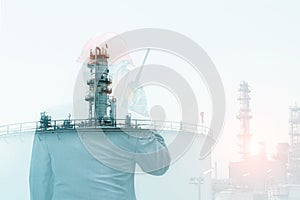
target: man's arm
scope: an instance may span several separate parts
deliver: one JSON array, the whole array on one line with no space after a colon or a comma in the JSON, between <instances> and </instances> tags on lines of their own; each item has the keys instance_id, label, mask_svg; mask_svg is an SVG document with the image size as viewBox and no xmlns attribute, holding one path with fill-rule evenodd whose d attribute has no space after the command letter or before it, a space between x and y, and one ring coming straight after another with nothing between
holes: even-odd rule
<instances>
[{"instance_id":1,"label":"man's arm","mask_svg":"<svg viewBox=\"0 0 300 200\"><path fill-rule=\"evenodd\" d=\"M30 187L30 199L33 200L51 200L52 198L53 186L53 174L51 168L51 160L45 140L46 139L44 135L40 135L36 134L34 138L34 142L33 143L31 160L30 173L29 181Z\"/></svg>"},{"instance_id":2,"label":"man's arm","mask_svg":"<svg viewBox=\"0 0 300 200\"><path fill-rule=\"evenodd\" d=\"M163 137L158 134L154 133L153 133L151 137L147 138L139 138L138 141L136 148L136 161L142 169L144 171L147 173L158 176L163 175L168 169L170 164L171 158L168 150L165 144Z\"/></svg>"}]
</instances>

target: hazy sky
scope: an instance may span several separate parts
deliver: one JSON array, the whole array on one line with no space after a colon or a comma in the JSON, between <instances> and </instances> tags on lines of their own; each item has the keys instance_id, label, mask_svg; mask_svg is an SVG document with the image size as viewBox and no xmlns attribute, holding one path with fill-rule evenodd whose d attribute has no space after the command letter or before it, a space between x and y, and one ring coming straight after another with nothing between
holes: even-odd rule
<instances>
[{"instance_id":1,"label":"hazy sky","mask_svg":"<svg viewBox=\"0 0 300 200\"><path fill-rule=\"evenodd\" d=\"M235 158L235 135L239 128L239 124L235 117L238 110L238 104L236 100L237 90L241 80L249 81L252 91L252 99L251 104L254 117L251 124L251 130L255 134L254 139L258 141L265 140L271 144L281 141L288 141L288 108L296 101L300 101L299 57L300 47L300 30L299 26L300 18L300 2L296 0L283 1L279 0L255 0L249 1L231 0L223 1L219 0L205 1L198 0L190 1L159 0L145 1L130 0L124 1L117 0L105 1L75 1L1 0L0 75L0 89L2 93L0 107L0 124L24 121L33 121L39 118L39 112L52 107L71 103L76 76L81 66L76 60L79 55L84 44L92 37L107 32L121 33L129 30L148 27L161 28L173 30L188 36L202 46L215 63L225 86L227 108L226 119L222 138L215 151L216 159L223 168L221 175L226 174L227 161ZM223 147L227 149L225 154Z\"/></svg>"}]
</instances>

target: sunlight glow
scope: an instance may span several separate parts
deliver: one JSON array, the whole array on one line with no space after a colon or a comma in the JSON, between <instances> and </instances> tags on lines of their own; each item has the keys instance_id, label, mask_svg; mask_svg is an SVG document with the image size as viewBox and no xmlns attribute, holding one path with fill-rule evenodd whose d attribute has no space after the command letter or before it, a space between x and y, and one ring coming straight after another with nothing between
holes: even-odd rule
<instances>
[{"instance_id":1,"label":"sunlight glow","mask_svg":"<svg viewBox=\"0 0 300 200\"><path fill-rule=\"evenodd\" d=\"M260 152L260 145L256 142L252 142L250 148L250 154L253 155L258 155Z\"/></svg>"}]
</instances>

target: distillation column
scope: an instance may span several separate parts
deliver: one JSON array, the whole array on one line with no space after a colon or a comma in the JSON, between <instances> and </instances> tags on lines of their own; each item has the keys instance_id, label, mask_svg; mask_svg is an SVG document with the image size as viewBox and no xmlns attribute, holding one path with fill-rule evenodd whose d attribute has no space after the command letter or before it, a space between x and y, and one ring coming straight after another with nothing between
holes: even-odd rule
<instances>
[{"instance_id":1,"label":"distillation column","mask_svg":"<svg viewBox=\"0 0 300 200\"><path fill-rule=\"evenodd\" d=\"M250 150L251 140L252 135L250 132L249 123L251 118L252 118L251 114L250 103L250 99L249 93L251 92L249 88L248 83L244 81L243 80L240 84L238 100L240 103L240 108L239 113L236 118L240 120L240 131L237 135L239 142L239 152L241 155L242 159L246 159L249 158L250 154Z\"/></svg>"},{"instance_id":2,"label":"distillation column","mask_svg":"<svg viewBox=\"0 0 300 200\"><path fill-rule=\"evenodd\" d=\"M105 120L107 121L109 118L111 121L114 116L108 115L108 109L111 105L109 99L109 95L113 90L109 87L112 82L111 77L109 77L108 60L109 56L107 53L107 49L105 48L100 49L99 47L96 47L94 51L90 49L90 55L88 64L88 68L90 68L91 78L86 82L89 87L89 94L84 99L89 102L89 120L94 121L101 124Z\"/></svg>"}]
</instances>

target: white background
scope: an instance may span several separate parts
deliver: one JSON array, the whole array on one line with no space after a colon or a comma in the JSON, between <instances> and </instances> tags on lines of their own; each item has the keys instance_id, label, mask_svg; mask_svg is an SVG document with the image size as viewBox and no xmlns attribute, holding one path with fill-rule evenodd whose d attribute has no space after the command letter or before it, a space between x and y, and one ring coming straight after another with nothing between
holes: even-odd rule
<instances>
[{"instance_id":1,"label":"white background","mask_svg":"<svg viewBox=\"0 0 300 200\"><path fill-rule=\"evenodd\" d=\"M224 83L227 100L227 112L223 136L214 153L215 159L219 164L221 171L220 176L225 177L227 173L227 162L236 158L235 134L237 133L239 126L235 116L238 110L238 104L236 100L237 90L241 80L248 81L252 89L252 108L254 117L250 126L256 141L265 141L274 146L278 141L288 141L288 107L300 99L299 58L300 46L299 11L300 3L296 0L285 1L275 0L257 0L249 1L229 0L225 1L217 0L207 1L195 0L180 1L168 0L160 1L156 0L148 1L127 0L95 1L75 1L1 0L0 81L1 98L0 103L0 124L37 120L41 111L49 110L60 107L62 111L53 112L53 117L61 117L72 111L72 101L73 89L76 77L81 65L76 61L85 43L91 38L106 32L120 33L137 28L152 27L170 29L186 35L198 43L205 49L216 65Z\"/></svg>"}]
</instances>

